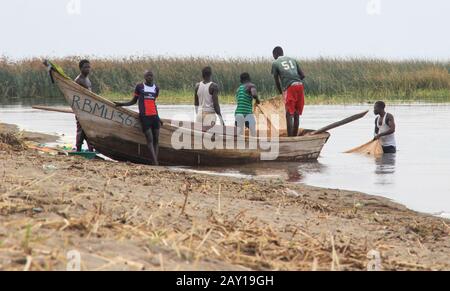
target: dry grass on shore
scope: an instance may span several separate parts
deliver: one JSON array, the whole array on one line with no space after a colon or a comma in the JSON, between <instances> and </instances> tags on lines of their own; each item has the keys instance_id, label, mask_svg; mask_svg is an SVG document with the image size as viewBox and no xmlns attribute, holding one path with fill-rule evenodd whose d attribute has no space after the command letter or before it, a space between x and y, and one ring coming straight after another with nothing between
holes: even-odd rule
<instances>
[{"instance_id":1,"label":"dry grass on shore","mask_svg":"<svg viewBox=\"0 0 450 291\"><path fill-rule=\"evenodd\" d=\"M99 161L87 161L76 157L50 156L31 150L17 152L0 150L0 206L0 270L64 270L68 262L67 252L75 250L81 253L83 270L364 270L372 261L368 256L372 249L380 252L381 267L385 270L450 270L449 220L416 213L385 199L354 192L318 188L288 183L281 180L245 180L188 173L147 166Z\"/></svg>"}]
</instances>

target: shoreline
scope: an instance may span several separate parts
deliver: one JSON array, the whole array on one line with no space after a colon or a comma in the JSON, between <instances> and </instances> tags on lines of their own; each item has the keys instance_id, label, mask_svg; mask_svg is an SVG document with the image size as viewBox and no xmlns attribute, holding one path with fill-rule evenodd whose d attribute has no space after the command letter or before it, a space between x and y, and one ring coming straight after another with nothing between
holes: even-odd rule
<instances>
[{"instance_id":1,"label":"shoreline","mask_svg":"<svg viewBox=\"0 0 450 291\"><path fill-rule=\"evenodd\" d=\"M131 164L102 161L88 161L75 157L51 156L31 150L14 150L7 145L0 149L0 181L0 270L19 270L27 267L32 270L63 270L67 264L66 253L71 250L80 251L83 270L330 270L366 270L370 260L367 256L373 249L381 254L381 267L385 270L450 270L450 248L449 231L450 220L416 212L386 198L350 191L321 188L281 181L277 179L251 180L186 172ZM0 124L0 133L15 131L13 126L5 127Z\"/></svg>"},{"instance_id":2,"label":"shoreline","mask_svg":"<svg viewBox=\"0 0 450 291\"><path fill-rule=\"evenodd\" d=\"M348 100L342 101L342 98L338 101L311 98L306 97L307 102L307 106L372 106L376 100L383 100L391 106L446 106L450 105L450 97L442 101L422 99L395 99L383 98L381 97L377 99L367 100L362 100L349 98ZM16 98L10 98L5 100L8 104L2 104L0 100L0 107L15 106L31 107L37 105L45 106L48 101L56 100L59 102L57 107L68 106L64 98L53 98L39 97L33 98L33 103L27 102L30 98L23 98L20 97ZM193 100L189 97L179 97L161 96L157 106L193 106ZM235 96L228 95L226 96L221 96L221 105L230 106L236 105L234 100ZM119 101L124 102L129 100L128 96L119 95L114 96L104 95L105 98L111 101ZM14 103L23 99L25 102Z\"/></svg>"}]
</instances>

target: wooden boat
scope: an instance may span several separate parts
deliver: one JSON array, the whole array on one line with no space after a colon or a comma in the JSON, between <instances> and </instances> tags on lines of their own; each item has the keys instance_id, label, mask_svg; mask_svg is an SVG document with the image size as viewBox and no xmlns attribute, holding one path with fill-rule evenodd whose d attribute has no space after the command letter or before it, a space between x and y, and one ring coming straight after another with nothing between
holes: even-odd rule
<instances>
[{"instance_id":1,"label":"wooden boat","mask_svg":"<svg viewBox=\"0 0 450 291\"><path fill-rule=\"evenodd\" d=\"M181 122L170 120L162 120L164 124L160 131L160 142L159 161L165 165L214 165L235 164L264 161L293 161L314 160L318 158L323 147L331 135L327 131L312 135L313 130L302 130L298 137L284 137L282 131L275 136L267 138L261 137L255 138L238 136L234 127L217 126L207 129L203 128L198 124L190 122ZM126 108L117 107L110 101L80 86L66 77L59 68L50 63L45 63L49 66L50 76L62 92L85 132L89 141L98 152L114 160L145 164L150 163L149 154L141 127L138 113ZM238 147L238 142L244 142L246 147ZM180 140L184 146L180 146ZM212 143L216 147L211 147Z\"/></svg>"}]
</instances>

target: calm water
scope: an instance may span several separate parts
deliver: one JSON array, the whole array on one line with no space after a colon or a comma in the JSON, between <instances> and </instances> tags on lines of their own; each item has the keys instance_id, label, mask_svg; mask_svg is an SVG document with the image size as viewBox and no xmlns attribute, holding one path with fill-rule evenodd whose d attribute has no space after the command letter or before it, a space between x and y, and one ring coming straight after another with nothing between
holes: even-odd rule
<instances>
[{"instance_id":1,"label":"calm water","mask_svg":"<svg viewBox=\"0 0 450 291\"><path fill-rule=\"evenodd\" d=\"M291 163L248 165L224 168L187 168L191 171L219 175L229 175L248 178L261 177L277 177L294 182L298 182L316 186L360 191L390 198L407 206L412 209L437 215L450 216L450 105L401 105L388 108L389 112L393 113L396 118L398 130L396 136L399 150L396 155L388 155L378 159L357 155L342 154L347 150L370 140L374 129L374 117L371 113L365 118L354 123L332 131L332 135L318 161L313 163ZM25 130L59 134L62 143L74 144L75 124L74 115L39 111L31 109L29 104L6 105L0 106L0 122L16 124ZM370 106L307 106L301 125L306 128L318 128L348 116L370 108ZM159 106L162 117L170 118L178 114L184 114L184 119L189 119L193 114L193 108L189 106ZM230 106L223 106L224 115L231 114L234 108ZM234 122L231 115L225 121L231 124Z\"/></svg>"}]
</instances>

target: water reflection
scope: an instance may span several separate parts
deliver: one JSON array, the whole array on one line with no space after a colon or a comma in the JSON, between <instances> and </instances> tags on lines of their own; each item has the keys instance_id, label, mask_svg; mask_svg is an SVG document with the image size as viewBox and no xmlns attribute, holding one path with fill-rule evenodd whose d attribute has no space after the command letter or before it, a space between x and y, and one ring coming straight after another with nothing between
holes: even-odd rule
<instances>
[{"instance_id":1,"label":"water reflection","mask_svg":"<svg viewBox=\"0 0 450 291\"><path fill-rule=\"evenodd\" d=\"M287 181L290 182L298 182L302 180L302 177L303 175L297 165L289 165L287 168Z\"/></svg>"},{"instance_id":2,"label":"water reflection","mask_svg":"<svg viewBox=\"0 0 450 291\"><path fill-rule=\"evenodd\" d=\"M322 173L328 170L326 166L316 161L309 162L288 162L266 163L257 163L223 167L207 167L191 168L198 172L202 172L226 174L231 176L255 178L261 177L268 178L278 178L290 182L304 182L308 174L317 173Z\"/></svg>"},{"instance_id":3,"label":"water reflection","mask_svg":"<svg viewBox=\"0 0 450 291\"><path fill-rule=\"evenodd\" d=\"M380 157L376 158L375 161L376 167L375 174L380 175L391 174L395 173L396 167L396 154L385 154Z\"/></svg>"},{"instance_id":4,"label":"water reflection","mask_svg":"<svg viewBox=\"0 0 450 291\"><path fill-rule=\"evenodd\" d=\"M395 185L395 181L396 161L396 154L385 154L375 159L375 163L376 167L375 172L375 185L384 186L391 185Z\"/></svg>"}]
</instances>

